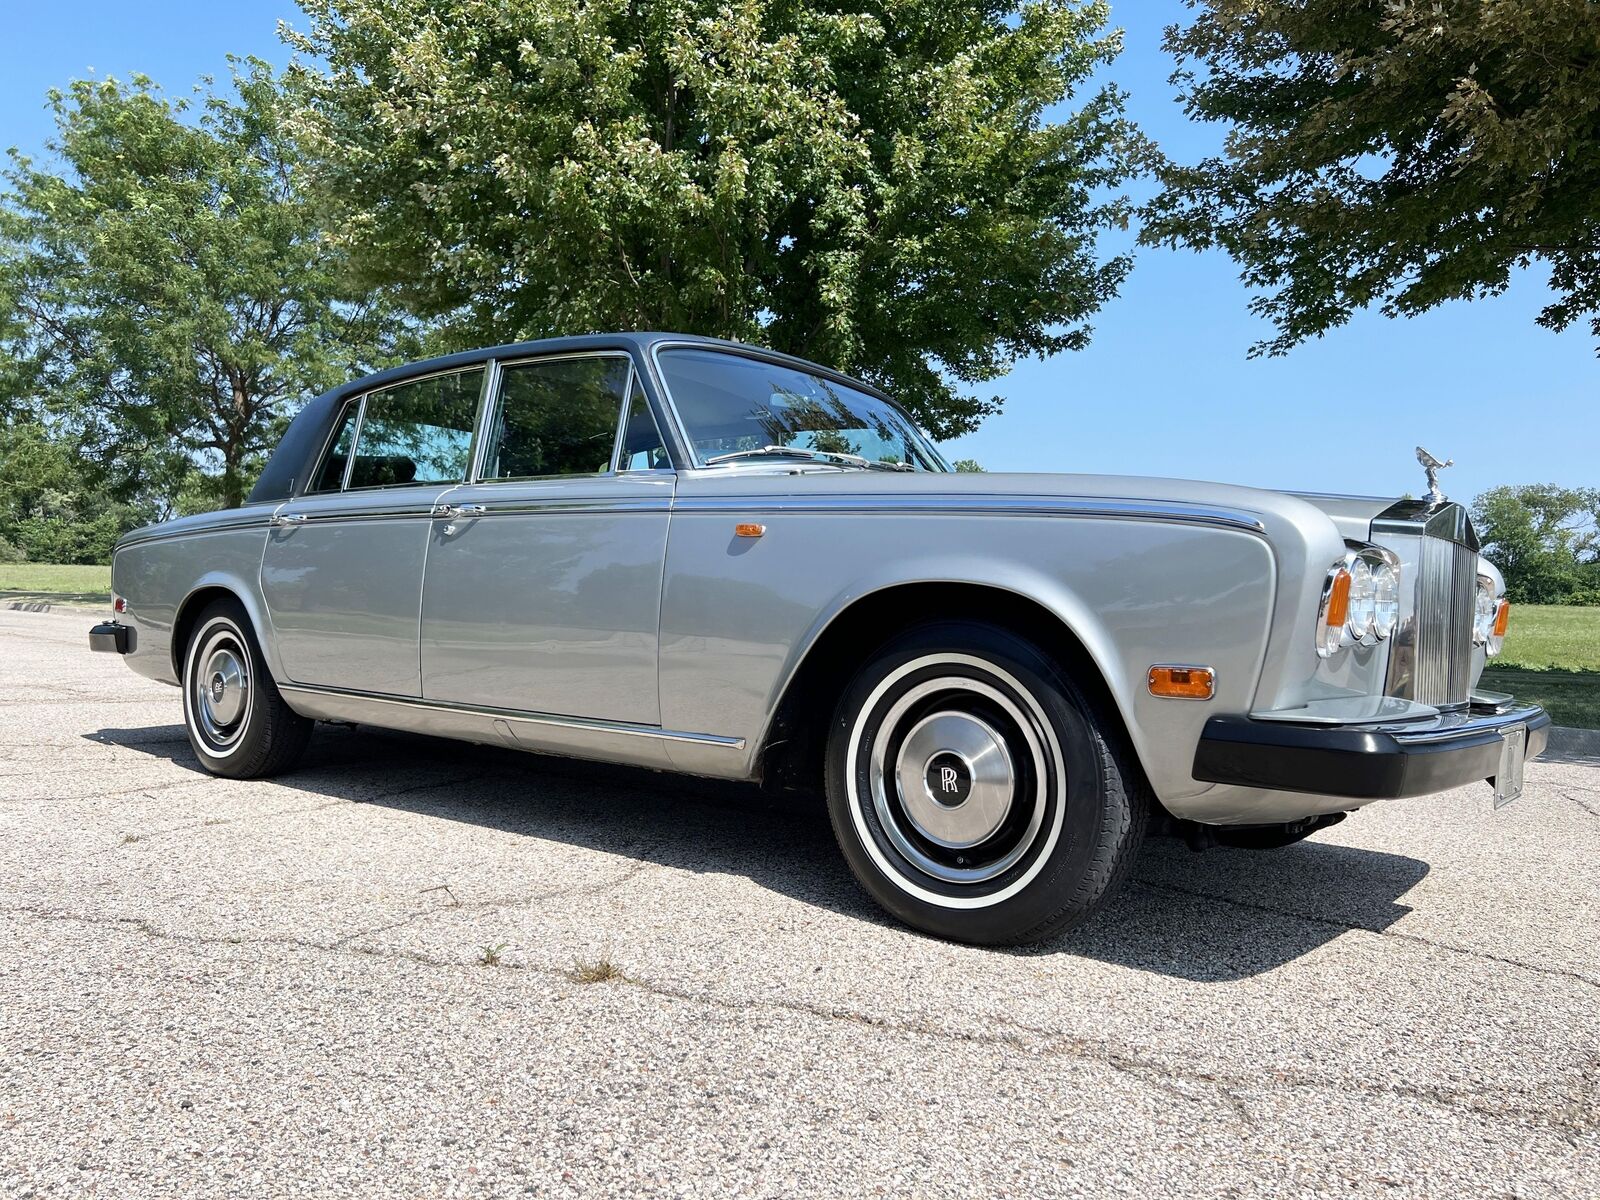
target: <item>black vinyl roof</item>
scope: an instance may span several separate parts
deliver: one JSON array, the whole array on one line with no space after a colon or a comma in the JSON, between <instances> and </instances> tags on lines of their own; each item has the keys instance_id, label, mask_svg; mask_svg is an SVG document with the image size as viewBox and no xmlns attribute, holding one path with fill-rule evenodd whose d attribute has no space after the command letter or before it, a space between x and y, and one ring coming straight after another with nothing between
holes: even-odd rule
<instances>
[{"instance_id":1,"label":"black vinyl roof","mask_svg":"<svg viewBox=\"0 0 1600 1200\"><path fill-rule=\"evenodd\" d=\"M741 351L837 379L876 395L884 395L878 389L815 363L753 345L700 336L665 332L636 332L571 336L510 343L421 360L360 377L315 397L295 416L247 499L248 504L287 500L303 489L346 399L415 377L479 364L492 359L512 359L559 352L611 350L627 350L647 359L650 348L660 343L693 344Z\"/></svg>"}]
</instances>

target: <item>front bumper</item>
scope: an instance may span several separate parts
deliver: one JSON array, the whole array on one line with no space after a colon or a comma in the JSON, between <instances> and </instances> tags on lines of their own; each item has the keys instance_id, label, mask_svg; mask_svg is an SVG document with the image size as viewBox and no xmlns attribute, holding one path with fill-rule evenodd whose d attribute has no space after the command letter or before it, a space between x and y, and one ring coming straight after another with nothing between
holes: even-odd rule
<instances>
[{"instance_id":1,"label":"front bumper","mask_svg":"<svg viewBox=\"0 0 1600 1200\"><path fill-rule=\"evenodd\" d=\"M1255 788L1343 797L1365 801L1425 795L1492 778L1498 770L1504 730L1519 725L1527 727L1526 758L1535 758L1547 745L1551 720L1539 706L1525 705L1496 710L1441 713L1421 721L1334 725L1312 725L1219 715L1208 719L1195 755L1193 775L1199 781Z\"/></svg>"},{"instance_id":2,"label":"front bumper","mask_svg":"<svg viewBox=\"0 0 1600 1200\"><path fill-rule=\"evenodd\" d=\"M91 650L98 652L116 653L122 655L128 654L133 649L133 632L131 628L113 621L98 624L91 629L89 639Z\"/></svg>"}]
</instances>

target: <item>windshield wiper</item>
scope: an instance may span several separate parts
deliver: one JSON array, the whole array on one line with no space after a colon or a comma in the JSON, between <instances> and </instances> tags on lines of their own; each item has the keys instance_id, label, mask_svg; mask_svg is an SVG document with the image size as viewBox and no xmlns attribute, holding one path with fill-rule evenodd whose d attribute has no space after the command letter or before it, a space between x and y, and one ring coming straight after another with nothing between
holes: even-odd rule
<instances>
[{"instance_id":1,"label":"windshield wiper","mask_svg":"<svg viewBox=\"0 0 1600 1200\"><path fill-rule=\"evenodd\" d=\"M914 471L915 467L905 462L879 462L870 460L858 455L791 446L768 445L761 448L737 451L714 456L705 460L706 466L749 458L772 457L795 457L831 465L855 467L859 469L897 471Z\"/></svg>"}]
</instances>

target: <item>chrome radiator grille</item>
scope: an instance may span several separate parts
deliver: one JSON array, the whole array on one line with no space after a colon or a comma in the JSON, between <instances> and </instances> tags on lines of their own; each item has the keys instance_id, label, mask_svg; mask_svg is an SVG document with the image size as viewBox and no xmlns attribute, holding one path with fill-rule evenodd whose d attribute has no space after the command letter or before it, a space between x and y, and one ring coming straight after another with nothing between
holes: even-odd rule
<instances>
[{"instance_id":1,"label":"chrome radiator grille","mask_svg":"<svg viewBox=\"0 0 1600 1200\"><path fill-rule=\"evenodd\" d=\"M1416 633L1412 699L1435 706L1466 704L1469 699L1471 683L1473 614L1478 554L1468 546L1430 536L1421 539L1420 568L1415 595Z\"/></svg>"}]
</instances>

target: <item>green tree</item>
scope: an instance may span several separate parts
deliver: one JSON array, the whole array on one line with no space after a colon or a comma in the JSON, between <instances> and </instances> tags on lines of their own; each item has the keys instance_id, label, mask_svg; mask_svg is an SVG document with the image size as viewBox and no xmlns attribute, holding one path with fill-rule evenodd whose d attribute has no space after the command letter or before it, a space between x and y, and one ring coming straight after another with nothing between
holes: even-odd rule
<instances>
[{"instance_id":1,"label":"green tree","mask_svg":"<svg viewBox=\"0 0 1600 1200\"><path fill-rule=\"evenodd\" d=\"M970 459L960 459L953 462L954 470L959 473L983 473L984 470L976 460Z\"/></svg>"},{"instance_id":2,"label":"green tree","mask_svg":"<svg viewBox=\"0 0 1600 1200\"><path fill-rule=\"evenodd\" d=\"M130 504L119 502L82 470L73 441L52 435L45 426L26 420L8 420L0 425L0 560L19 559L53 563L100 563L108 561L115 540L132 527L163 515L152 503Z\"/></svg>"},{"instance_id":3,"label":"green tree","mask_svg":"<svg viewBox=\"0 0 1600 1200\"><path fill-rule=\"evenodd\" d=\"M1600 603L1600 489L1558 487L1554 485L1502 486L1480 495L1472 505L1473 519L1487 556L1505 576L1509 599L1519 603Z\"/></svg>"},{"instance_id":4,"label":"green tree","mask_svg":"<svg viewBox=\"0 0 1600 1200\"><path fill-rule=\"evenodd\" d=\"M1193 165L1163 168L1164 190L1145 213L1144 242L1223 248L1241 262L1244 282L1263 291L1251 308L1276 323L1277 335L1254 350L1277 354L1347 321L1352 313L1375 303L1389 316L1414 315L1451 299L1499 294L1517 268L1544 262L1556 297L1537 319L1557 331L1587 314L1600 337L1600 5L1584 0L1189 0L1201 10L1190 24L1168 28L1166 45L1179 59L1178 83L1190 117L1229 126L1224 153Z\"/></svg>"},{"instance_id":5,"label":"green tree","mask_svg":"<svg viewBox=\"0 0 1600 1200\"><path fill-rule=\"evenodd\" d=\"M1017 358L1084 346L1090 317L1118 289L1131 261L1097 253L1097 233L1126 219L1127 203L1113 194L1144 149L1114 88L1100 87L1057 121L1045 115L1121 49L1104 4L1069 0L886 0L868 5L769 0L301 0L311 23L289 42L327 68L307 75L305 129L316 141L323 193L340 216L342 239L374 284L396 287L423 317L448 319L455 344L607 329L664 328L753 340L851 370L898 393L938 437L969 430L1000 401L965 393L1007 371Z\"/></svg>"},{"instance_id":6,"label":"green tree","mask_svg":"<svg viewBox=\"0 0 1600 1200\"><path fill-rule=\"evenodd\" d=\"M156 485L175 491L198 463L216 476L214 502L237 506L248 486L248 465L264 448L286 402L316 392L369 364L380 327L373 303L347 303L341 258L320 238L316 209L298 188L300 155L281 118L287 99L268 67L257 60L235 60L232 96L200 93L194 101L169 99L147 79L79 81L50 97L57 127L49 169L13 151L0 208L0 376L11 402L70 425L79 439L86 469L96 469L124 497Z\"/></svg>"}]
</instances>

